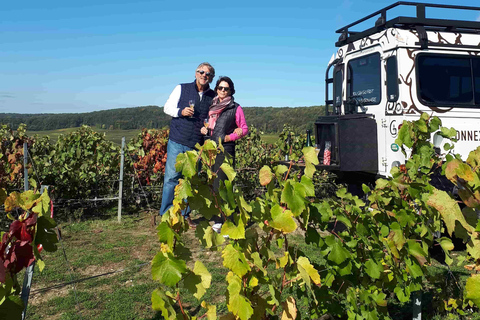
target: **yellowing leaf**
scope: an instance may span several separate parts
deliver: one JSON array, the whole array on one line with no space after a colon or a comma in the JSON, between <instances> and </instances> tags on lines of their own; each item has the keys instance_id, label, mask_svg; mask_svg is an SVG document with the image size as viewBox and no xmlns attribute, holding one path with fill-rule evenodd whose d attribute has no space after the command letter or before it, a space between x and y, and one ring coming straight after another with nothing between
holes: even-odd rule
<instances>
[{"instance_id":1,"label":"yellowing leaf","mask_svg":"<svg viewBox=\"0 0 480 320\"><path fill-rule=\"evenodd\" d=\"M473 275L468 279L467 280L465 288L466 292L466 298L470 300L478 307L480 307L480 274L476 274L474 275Z\"/></svg>"},{"instance_id":2,"label":"yellowing leaf","mask_svg":"<svg viewBox=\"0 0 480 320\"><path fill-rule=\"evenodd\" d=\"M172 299L170 297L166 296L164 292L163 291L159 289L155 289L152 293L151 302L152 300L152 306L153 310L160 311L161 311L163 317L168 320L172 320L176 319L176 313L173 307Z\"/></svg>"},{"instance_id":3,"label":"yellowing leaf","mask_svg":"<svg viewBox=\"0 0 480 320\"><path fill-rule=\"evenodd\" d=\"M228 220L224 223L221 230L221 234L223 235L227 235L232 239L236 240L241 239L245 239L245 227L243 222L242 219L239 219L238 224L238 226L233 223L232 221Z\"/></svg>"},{"instance_id":4,"label":"yellowing leaf","mask_svg":"<svg viewBox=\"0 0 480 320\"><path fill-rule=\"evenodd\" d=\"M271 181L273 177L273 174L269 166L263 166L260 170L259 176L260 182L261 185L264 186L268 185Z\"/></svg>"},{"instance_id":5,"label":"yellowing leaf","mask_svg":"<svg viewBox=\"0 0 480 320\"><path fill-rule=\"evenodd\" d=\"M284 233L290 233L296 230L297 226L293 218L293 215L291 211L287 209L280 207L278 204L271 208L271 214L272 220L268 224L273 228L281 231Z\"/></svg>"},{"instance_id":6,"label":"yellowing leaf","mask_svg":"<svg viewBox=\"0 0 480 320\"><path fill-rule=\"evenodd\" d=\"M224 249L222 253L223 265L231 270L239 277L243 277L247 272L251 270L242 251L237 251L232 244L228 244Z\"/></svg>"},{"instance_id":7,"label":"yellowing leaf","mask_svg":"<svg viewBox=\"0 0 480 320\"><path fill-rule=\"evenodd\" d=\"M216 311L216 307L215 305L211 305L204 301L202 301L201 306L206 309L207 309L206 315L208 320L216 320L217 318Z\"/></svg>"},{"instance_id":8,"label":"yellowing leaf","mask_svg":"<svg viewBox=\"0 0 480 320\"><path fill-rule=\"evenodd\" d=\"M316 285L320 285L321 281L318 272L313 266L310 262L308 258L304 257L300 257L297 261L297 268L299 271L302 278L309 288L310 286L310 278Z\"/></svg>"},{"instance_id":9,"label":"yellowing leaf","mask_svg":"<svg viewBox=\"0 0 480 320\"><path fill-rule=\"evenodd\" d=\"M253 314L253 309L249 300L239 293L242 291L242 283L241 278L235 275L231 272L227 273L228 291L228 301L227 306L229 311L242 320L248 320Z\"/></svg>"},{"instance_id":10,"label":"yellowing leaf","mask_svg":"<svg viewBox=\"0 0 480 320\"><path fill-rule=\"evenodd\" d=\"M286 301L282 303L283 309L281 320L291 320L296 319L297 315L296 301L293 297L289 296Z\"/></svg>"},{"instance_id":11,"label":"yellowing leaf","mask_svg":"<svg viewBox=\"0 0 480 320\"><path fill-rule=\"evenodd\" d=\"M277 259L276 262L276 268L284 268L288 262L289 260L289 254L287 250L284 255L283 257Z\"/></svg>"},{"instance_id":12,"label":"yellowing leaf","mask_svg":"<svg viewBox=\"0 0 480 320\"><path fill-rule=\"evenodd\" d=\"M318 165L319 163L318 159L317 154L315 151L315 148L311 147L304 147L302 150L302 151L304 155L305 161L314 165Z\"/></svg>"},{"instance_id":13,"label":"yellowing leaf","mask_svg":"<svg viewBox=\"0 0 480 320\"><path fill-rule=\"evenodd\" d=\"M455 222L457 221L469 232L473 232L474 228L468 224L459 207L457 202L453 199L444 191L434 189L432 195L425 195L427 205L435 208L439 212L443 219L446 225L448 233L451 236L455 229Z\"/></svg>"}]
</instances>

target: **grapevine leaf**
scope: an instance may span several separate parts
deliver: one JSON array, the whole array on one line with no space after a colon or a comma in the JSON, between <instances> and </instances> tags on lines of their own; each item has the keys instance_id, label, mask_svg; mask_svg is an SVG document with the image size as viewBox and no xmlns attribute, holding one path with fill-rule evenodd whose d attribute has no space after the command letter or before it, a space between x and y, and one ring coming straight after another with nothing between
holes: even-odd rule
<instances>
[{"instance_id":1,"label":"grapevine leaf","mask_svg":"<svg viewBox=\"0 0 480 320\"><path fill-rule=\"evenodd\" d=\"M42 244L43 248L49 252L53 252L57 250L57 246L58 240L57 235L54 230L56 225L55 221L46 215L37 218L37 231L35 235L35 244Z\"/></svg>"},{"instance_id":2,"label":"grapevine leaf","mask_svg":"<svg viewBox=\"0 0 480 320\"><path fill-rule=\"evenodd\" d=\"M190 178L194 176L197 172L197 160L198 156L196 151L188 151L185 153L180 153L177 157L175 167L177 172L182 172L183 176L187 178Z\"/></svg>"},{"instance_id":3,"label":"grapevine leaf","mask_svg":"<svg viewBox=\"0 0 480 320\"><path fill-rule=\"evenodd\" d=\"M289 296L286 300L286 301L282 303L283 309L281 320L291 320L296 319L297 315L297 310L296 303L295 299L291 296Z\"/></svg>"},{"instance_id":4,"label":"grapevine leaf","mask_svg":"<svg viewBox=\"0 0 480 320\"><path fill-rule=\"evenodd\" d=\"M441 125L442 124L441 119L436 116L432 117L430 120L429 126L430 124L430 128L429 132L431 132L432 133L437 131Z\"/></svg>"},{"instance_id":5,"label":"grapevine leaf","mask_svg":"<svg viewBox=\"0 0 480 320\"><path fill-rule=\"evenodd\" d=\"M316 170L315 166L311 163L310 162L306 162L305 167L305 171L304 169L305 176L311 179L312 179L314 174Z\"/></svg>"},{"instance_id":6,"label":"grapevine leaf","mask_svg":"<svg viewBox=\"0 0 480 320\"><path fill-rule=\"evenodd\" d=\"M158 232L157 233L159 241L165 243L172 249L173 249L173 242L175 237L179 238L178 237L174 231L169 227L168 223L164 221L159 224L156 228Z\"/></svg>"},{"instance_id":7,"label":"grapevine leaf","mask_svg":"<svg viewBox=\"0 0 480 320\"><path fill-rule=\"evenodd\" d=\"M467 279L465 288L466 290L466 299L468 299L472 301L478 307L480 307L480 274L476 274L471 276L471 277Z\"/></svg>"},{"instance_id":8,"label":"grapevine leaf","mask_svg":"<svg viewBox=\"0 0 480 320\"><path fill-rule=\"evenodd\" d=\"M44 261L40 259L36 259L36 264L38 267L40 272L42 272L43 271L45 267L45 263Z\"/></svg>"},{"instance_id":9,"label":"grapevine leaf","mask_svg":"<svg viewBox=\"0 0 480 320\"><path fill-rule=\"evenodd\" d=\"M473 232L470 240L467 244L467 252L476 260L480 259L480 232L475 232L477 231Z\"/></svg>"},{"instance_id":10,"label":"grapevine leaf","mask_svg":"<svg viewBox=\"0 0 480 320\"><path fill-rule=\"evenodd\" d=\"M462 210L462 212L468 224L475 228L477 224L479 221L477 217L477 214L476 209L468 207L464 207Z\"/></svg>"},{"instance_id":11,"label":"grapevine leaf","mask_svg":"<svg viewBox=\"0 0 480 320\"><path fill-rule=\"evenodd\" d=\"M405 260L406 264L406 269L412 276L414 278L422 277L423 276L423 272L421 268L415 261L410 259L407 259Z\"/></svg>"},{"instance_id":12,"label":"grapevine leaf","mask_svg":"<svg viewBox=\"0 0 480 320\"><path fill-rule=\"evenodd\" d=\"M272 220L268 224L273 228L281 231L284 233L290 233L296 230L297 226L293 218L292 212L290 210L283 208L277 204L271 208L271 214Z\"/></svg>"},{"instance_id":13,"label":"grapevine leaf","mask_svg":"<svg viewBox=\"0 0 480 320\"><path fill-rule=\"evenodd\" d=\"M261 260L259 252L253 252L251 255L251 257L253 260L254 265L262 272L265 277L267 274L267 272L264 267L263 264L262 260Z\"/></svg>"},{"instance_id":14,"label":"grapevine leaf","mask_svg":"<svg viewBox=\"0 0 480 320\"><path fill-rule=\"evenodd\" d=\"M227 273L228 291L228 304L227 306L229 311L242 320L246 320L250 318L253 314L253 309L249 301L243 296L240 293L242 289L242 279L231 272Z\"/></svg>"},{"instance_id":15,"label":"grapevine leaf","mask_svg":"<svg viewBox=\"0 0 480 320\"><path fill-rule=\"evenodd\" d=\"M236 240L241 239L245 239L245 227L243 222L242 219L239 219L237 227L232 221L228 220L226 220L222 227L221 234L223 235L227 235L232 239Z\"/></svg>"},{"instance_id":16,"label":"grapevine leaf","mask_svg":"<svg viewBox=\"0 0 480 320\"><path fill-rule=\"evenodd\" d=\"M275 177L276 175L277 179L281 180L286 172L288 172L288 167L284 165L279 165L274 168L275 172Z\"/></svg>"},{"instance_id":17,"label":"grapevine leaf","mask_svg":"<svg viewBox=\"0 0 480 320\"><path fill-rule=\"evenodd\" d=\"M457 221L469 232L473 232L474 228L467 223L459 207L457 202L453 199L444 191L433 189L433 194L429 195L429 194L424 195L424 201L430 206L435 208L439 212L443 219L446 225L448 233L451 237L455 229L455 221Z\"/></svg>"},{"instance_id":18,"label":"grapevine leaf","mask_svg":"<svg viewBox=\"0 0 480 320\"><path fill-rule=\"evenodd\" d=\"M409 254L415 257L421 266L423 266L426 262L426 258L425 258L427 255L420 244L415 240L407 240L407 250Z\"/></svg>"},{"instance_id":19,"label":"grapevine leaf","mask_svg":"<svg viewBox=\"0 0 480 320\"><path fill-rule=\"evenodd\" d=\"M10 295L4 298L6 299L0 304L0 319L11 320L18 320L22 319L22 312L24 308L24 306L23 302L20 297L21 296Z\"/></svg>"},{"instance_id":20,"label":"grapevine leaf","mask_svg":"<svg viewBox=\"0 0 480 320\"><path fill-rule=\"evenodd\" d=\"M398 133L398 137L395 141L395 143L401 146L404 145L408 148L410 148L413 146L413 142L410 135L409 127L410 127L408 122L404 120L400 129Z\"/></svg>"},{"instance_id":21,"label":"grapevine leaf","mask_svg":"<svg viewBox=\"0 0 480 320\"><path fill-rule=\"evenodd\" d=\"M235 195L236 197L237 203L240 203L239 208L242 213L247 214L251 212L252 212L252 206L246 202L246 201L243 196L244 195Z\"/></svg>"},{"instance_id":22,"label":"grapevine leaf","mask_svg":"<svg viewBox=\"0 0 480 320\"><path fill-rule=\"evenodd\" d=\"M187 197L191 197L193 196L190 182L189 180L181 179L180 178L176 187L175 185L175 196L180 198L181 199L186 199Z\"/></svg>"},{"instance_id":23,"label":"grapevine leaf","mask_svg":"<svg viewBox=\"0 0 480 320\"><path fill-rule=\"evenodd\" d=\"M455 171L455 172L458 176L460 178L467 181L472 182L474 181L474 172L473 172L471 167L468 164L461 162Z\"/></svg>"},{"instance_id":24,"label":"grapevine leaf","mask_svg":"<svg viewBox=\"0 0 480 320\"><path fill-rule=\"evenodd\" d=\"M331 251L328 256L328 260L332 261L338 265L342 264L345 260L351 258L350 253L338 242L340 241L335 240L330 247L331 247Z\"/></svg>"},{"instance_id":25,"label":"grapevine leaf","mask_svg":"<svg viewBox=\"0 0 480 320\"><path fill-rule=\"evenodd\" d=\"M480 146L476 149L470 152L466 162L473 168L478 168L480 165Z\"/></svg>"},{"instance_id":26,"label":"grapevine leaf","mask_svg":"<svg viewBox=\"0 0 480 320\"><path fill-rule=\"evenodd\" d=\"M153 310L157 311L161 311L163 317L168 320L172 320L176 319L176 313L173 307L172 299L166 296L164 292L159 289L155 289L152 293L151 302L152 300L152 306Z\"/></svg>"},{"instance_id":27,"label":"grapevine leaf","mask_svg":"<svg viewBox=\"0 0 480 320\"><path fill-rule=\"evenodd\" d=\"M216 320L217 318L216 307L215 305L211 305L204 301L202 301L201 306L207 310L205 314L207 315L207 320Z\"/></svg>"},{"instance_id":28,"label":"grapevine leaf","mask_svg":"<svg viewBox=\"0 0 480 320\"><path fill-rule=\"evenodd\" d=\"M457 175L456 171L462 163L463 162L458 159L453 159L447 163L445 169L445 175L447 178L448 179L454 183L458 182L457 181L456 177Z\"/></svg>"},{"instance_id":29,"label":"grapevine leaf","mask_svg":"<svg viewBox=\"0 0 480 320\"><path fill-rule=\"evenodd\" d=\"M222 253L223 265L231 270L239 277L243 277L247 272L251 270L249 265L243 253L235 248L232 244L228 244L224 249Z\"/></svg>"},{"instance_id":30,"label":"grapevine leaf","mask_svg":"<svg viewBox=\"0 0 480 320\"><path fill-rule=\"evenodd\" d=\"M443 237L437 240L442 248L445 254L445 261L447 265L451 265L453 261L453 260L450 255L450 251L454 249L454 246L450 238Z\"/></svg>"},{"instance_id":31,"label":"grapevine leaf","mask_svg":"<svg viewBox=\"0 0 480 320\"><path fill-rule=\"evenodd\" d=\"M186 272L186 266L185 261L181 260L175 259L171 253L158 252L152 261L151 271L153 279L158 281L163 284L169 286L173 286L181 280L182 274Z\"/></svg>"},{"instance_id":32,"label":"grapevine leaf","mask_svg":"<svg viewBox=\"0 0 480 320\"><path fill-rule=\"evenodd\" d=\"M22 209L27 210L31 209L36 203L36 200L41 196L39 193L35 193L33 190L29 190L22 193L21 192L20 200L21 200L19 204Z\"/></svg>"},{"instance_id":33,"label":"grapevine leaf","mask_svg":"<svg viewBox=\"0 0 480 320\"><path fill-rule=\"evenodd\" d=\"M291 180L288 180L285 184L281 197L281 202L287 204L287 205L295 216L300 215L305 208L305 200L299 192L298 193L299 189L296 189Z\"/></svg>"},{"instance_id":34,"label":"grapevine leaf","mask_svg":"<svg viewBox=\"0 0 480 320\"><path fill-rule=\"evenodd\" d=\"M311 147L305 147L302 149L302 153L304 154L305 161L314 165L318 165L319 163L317 155L315 151L315 148Z\"/></svg>"},{"instance_id":35,"label":"grapevine leaf","mask_svg":"<svg viewBox=\"0 0 480 320\"><path fill-rule=\"evenodd\" d=\"M383 271L383 267L375 262L373 259L369 259L365 264L365 270L368 275L373 279L379 279L381 274Z\"/></svg>"},{"instance_id":36,"label":"grapevine leaf","mask_svg":"<svg viewBox=\"0 0 480 320\"><path fill-rule=\"evenodd\" d=\"M202 221L197 227L195 231L195 234L205 248L219 248L218 246L222 244L225 240L222 236L213 230L210 225L206 221Z\"/></svg>"},{"instance_id":37,"label":"grapevine leaf","mask_svg":"<svg viewBox=\"0 0 480 320\"><path fill-rule=\"evenodd\" d=\"M234 177L235 179L236 174L235 170L231 167L231 165L225 162L220 166L220 168L226 175L229 181L233 181Z\"/></svg>"},{"instance_id":38,"label":"grapevine leaf","mask_svg":"<svg viewBox=\"0 0 480 320\"><path fill-rule=\"evenodd\" d=\"M406 295L404 289L400 288L402 287L397 286L396 288L395 286L394 292L399 300L400 302L405 303L409 301L410 299L409 295Z\"/></svg>"},{"instance_id":39,"label":"grapevine leaf","mask_svg":"<svg viewBox=\"0 0 480 320\"><path fill-rule=\"evenodd\" d=\"M225 182L224 180L224 184L226 191L226 199L231 208L234 209L237 207L235 200L233 189L233 185L231 181L226 180Z\"/></svg>"},{"instance_id":40,"label":"grapevine leaf","mask_svg":"<svg viewBox=\"0 0 480 320\"><path fill-rule=\"evenodd\" d=\"M277 259L276 260L276 268L284 268L287 264L289 260L289 254L287 250L285 253L284 251L284 256Z\"/></svg>"},{"instance_id":41,"label":"grapevine leaf","mask_svg":"<svg viewBox=\"0 0 480 320\"><path fill-rule=\"evenodd\" d=\"M44 216L42 215L49 212L50 204L50 199L47 191L43 191L45 192L40 196L40 200L39 201L38 199L36 204L32 209L32 211L36 213L40 216Z\"/></svg>"},{"instance_id":42,"label":"grapevine leaf","mask_svg":"<svg viewBox=\"0 0 480 320\"><path fill-rule=\"evenodd\" d=\"M321 282L319 273L317 271L306 257L299 257L297 261L297 268L299 271L302 278L309 288L311 288L310 279L317 285L320 285Z\"/></svg>"},{"instance_id":43,"label":"grapevine leaf","mask_svg":"<svg viewBox=\"0 0 480 320\"><path fill-rule=\"evenodd\" d=\"M263 166L260 170L259 176L260 182L261 185L264 186L268 185L271 181L273 177L273 174L269 166Z\"/></svg>"},{"instance_id":44,"label":"grapevine leaf","mask_svg":"<svg viewBox=\"0 0 480 320\"><path fill-rule=\"evenodd\" d=\"M184 283L186 288L192 293L194 297L200 300L203 295L205 294L206 290L210 287L212 276L200 260L196 260L193 272L189 273L187 277L185 277Z\"/></svg>"},{"instance_id":45,"label":"grapevine leaf","mask_svg":"<svg viewBox=\"0 0 480 320\"><path fill-rule=\"evenodd\" d=\"M305 196L310 197L314 197L315 195L315 190L314 185L311 179L307 178L306 176L302 176L301 181L299 185L303 186L303 187L305 191Z\"/></svg>"},{"instance_id":46,"label":"grapevine leaf","mask_svg":"<svg viewBox=\"0 0 480 320\"><path fill-rule=\"evenodd\" d=\"M6 199L4 202L6 212L10 212L11 211L17 207L19 202L20 202L20 193L15 191L15 192L10 193L10 194Z\"/></svg>"}]
</instances>

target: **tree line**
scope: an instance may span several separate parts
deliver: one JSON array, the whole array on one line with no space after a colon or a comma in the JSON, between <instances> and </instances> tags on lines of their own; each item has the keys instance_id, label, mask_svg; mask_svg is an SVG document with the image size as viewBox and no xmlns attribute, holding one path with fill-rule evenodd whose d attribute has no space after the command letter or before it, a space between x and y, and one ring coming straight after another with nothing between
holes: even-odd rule
<instances>
[{"instance_id":1,"label":"tree line","mask_svg":"<svg viewBox=\"0 0 480 320\"><path fill-rule=\"evenodd\" d=\"M8 125L11 128L16 128L22 123L26 124L29 131L43 131L77 127L84 125L104 129L119 129L123 130L147 128L147 129L168 127L172 118L163 112L163 107L153 106L141 106L139 107L114 109L83 113L41 114L0 113L0 123ZM310 107L243 107L245 115L248 124L254 126L264 133L276 134L282 131L284 124L287 124L300 131L304 131L307 129L313 130L315 119L324 114L324 106L312 106Z\"/></svg>"}]
</instances>

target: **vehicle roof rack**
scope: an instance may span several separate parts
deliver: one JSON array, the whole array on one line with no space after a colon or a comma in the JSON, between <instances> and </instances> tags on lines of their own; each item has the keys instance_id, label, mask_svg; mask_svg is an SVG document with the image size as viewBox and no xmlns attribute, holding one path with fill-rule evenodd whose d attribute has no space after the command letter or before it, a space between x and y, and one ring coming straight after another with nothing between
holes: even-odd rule
<instances>
[{"instance_id":1,"label":"vehicle roof rack","mask_svg":"<svg viewBox=\"0 0 480 320\"><path fill-rule=\"evenodd\" d=\"M476 21L437 19L426 18L424 10L428 7L448 9L454 9L480 11L480 7L453 5L448 5L414 2L400 1L375 12L363 18L337 30L336 32L341 34L335 45L338 47L350 43L388 28L394 27L408 29L415 29L423 31L431 30L440 31L460 32L465 33L480 33L480 22ZM398 6L416 6L416 17L399 16L387 21L387 11ZM373 27L363 31L357 32L348 29L376 16L380 15Z\"/></svg>"}]
</instances>

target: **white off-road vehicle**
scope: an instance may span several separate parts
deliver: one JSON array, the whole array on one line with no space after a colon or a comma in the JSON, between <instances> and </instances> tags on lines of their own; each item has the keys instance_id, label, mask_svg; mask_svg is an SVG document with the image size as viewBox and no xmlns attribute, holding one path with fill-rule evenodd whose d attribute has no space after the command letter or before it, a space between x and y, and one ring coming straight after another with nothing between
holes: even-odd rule
<instances>
[{"instance_id":1,"label":"white off-road vehicle","mask_svg":"<svg viewBox=\"0 0 480 320\"><path fill-rule=\"evenodd\" d=\"M360 173L374 176L388 176L391 168L404 163L406 159L395 142L402 120L417 120L423 112L440 117L444 126L456 128L458 141L455 145L455 152L465 156L480 145L480 22L473 19L469 21L448 19L453 9L479 16L480 7L453 6L400 1L336 31L340 36L335 46L339 48L330 61L326 73L326 115L319 117L315 124L315 134L320 162L326 169L349 175ZM407 7L417 14L411 17L398 16L388 20L387 15L401 7ZM446 19L427 18L428 10L445 13ZM350 29L373 20L369 28L355 32ZM434 144L441 145L441 139L434 138Z\"/></svg>"}]
</instances>

